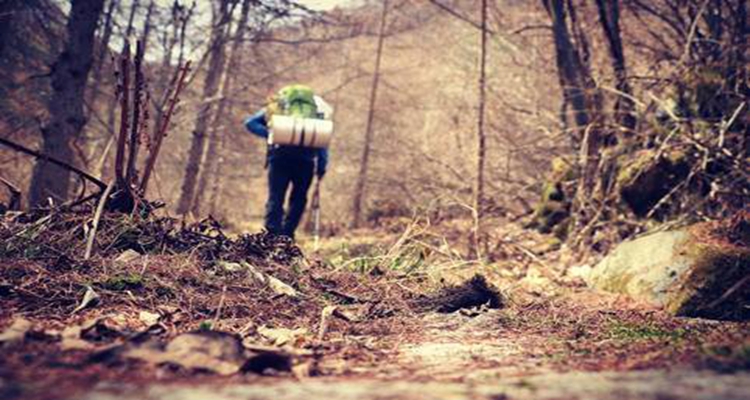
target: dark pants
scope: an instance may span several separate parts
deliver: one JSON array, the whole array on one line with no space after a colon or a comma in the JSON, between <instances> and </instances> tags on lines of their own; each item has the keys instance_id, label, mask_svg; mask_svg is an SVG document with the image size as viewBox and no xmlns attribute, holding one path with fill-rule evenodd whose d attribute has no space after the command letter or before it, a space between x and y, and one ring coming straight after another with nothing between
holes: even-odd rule
<instances>
[{"instance_id":1,"label":"dark pants","mask_svg":"<svg viewBox=\"0 0 750 400\"><path fill-rule=\"evenodd\" d=\"M277 159L269 162L268 174L269 196L266 204L265 227L270 233L285 235L293 238L295 230L299 224L305 209L307 201L307 193L313 180L314 160ZM289 206L285 217L284 215L284 203L291 184L291 193L289 199Z\"/></svg>"}]
</instances>

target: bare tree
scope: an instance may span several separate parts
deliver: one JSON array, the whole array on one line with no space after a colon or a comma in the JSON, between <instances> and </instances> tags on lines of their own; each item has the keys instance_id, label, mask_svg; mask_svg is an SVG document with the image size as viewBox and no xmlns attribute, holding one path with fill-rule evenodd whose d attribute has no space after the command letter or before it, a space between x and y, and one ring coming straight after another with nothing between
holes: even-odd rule
<instances>
[{"instance_id":1,"label":"bare tree","mask_svg":"<svg viewBox=\"0 0 750 400\"><path fill-rule=\"evenodd\" d=\"M227 33L227 27L231 15L230 4L231 0L220 0L214 11L212 32L208 50L209 54L208 68L205 77L203 93L203 100L196 117L195 127L193 131L185 172L177 208L177 213L184 214L191 211L195 197L199 173L205 158L209 123L213 121L213 117L217 104L216 97L225 65L225 45Z\"/></svg>"},{"instance_id":2,"label":"bare tree","mask_svg":"<svg viewBox=\"0 0 750 400\"><path fill-rule=\"evenodd\" d=\"M73 163L72 142L79 137L86 122L83 109L86 83L93 60L94 37L98 20L104 5L104 0L73 0L67 27L67 42L64 49L52 66L51 81L53 92L48 105L51 120L42 127L43 152L65 162ZM35 205L43 204L48 196L62 201L67 199L70 186L70 171L58 167L40 159L35 166L30 187L30 204Z\"/></svg>"},{"instance_id":3,"label":"bare tree","mask_svg":"<svg viewBox=\"0 0 750 400\"><path fill-rule=\"evenodd\" d=\"M102 81L102 72L103 72L109 50L109 45L112 35L114 23L114 16L119 0L110 0L107 7L107 10L104 15L104 19L101 29L101 35L98 42L98 50L96 59L93 61L95 62L89 99L90 104L95 104L99 94Z\"/></svg>"},{"instance_id":4,"label":"bare tree","mask_svg":"<svg viewBox=\"0 0 750 400\"><path fill-rule=\"evenodd\" d=\"M563 103L561 116L564 126L567 126L567 107L572 107L575 125L573 143L581 152L581 163L583 171L579 196L587 199L594 185L594 179L599 158L599 150L602 140L598 118L600 103L598 92L587 63L589 58L587 41L584 33L577 24L574 7L572 3L561 0L543 0L544 5L551 19L553 30L558 75L563 92ZM578 39L573 41L574 36Z\"/></svg>"},{"instance_id":5,"label":"bare tree","mask_svg":"<svg viewBox=\"0 0 750 400\"><path fill-rule=\"evenodd\" d=\"M164 29L161 41L162 46L161 51L163 56L160 69L157 80L154 83L155 94L154 111L155 120L160 120L167 106L170 97L168 81L170 76L173 72L172 65L175 51L175 47L179 45L178 49L177 62L178 66L183 65L184 57L184 45L187 33L187 28L191 20L195 10L196 4L195 2L188 8L181 4L179 0L174 0L170 12L170 26ZM153 130L155 135L161 127L154 125Z\"/></svg>"},{"instance_id":6,"label":"bare tree","mask_svg":"<svg viewBox=\"0 0 750 400\"><path fill-rule=\"evenodd\" d=\"M375 62L375 66L370 94L368 114L364 141L364 145L360 163L360 169L355 188L352 211L353 212L352 227L356 228L361 225L362 213L362 206L365 196L367 176L369 164L369 159L373 134L375 110L380 74L382 56L385 38L385 30L388 13L388 0L383 0Z\"/></svg>"},{"instance_id":7,"label":"bare tree","mask_svg":"<svg viewBox=\"0 0 750 400\"><path fill-rule=\"evenodd\" d=\"M193 207L196 214L199 213L204 198L210 191L209 206L210 213L214 213L220 195L224 157L223 151L226 138L226 120L232 115L233 103L229 98L236 74L240 67L242 61L243 41L248 29L248 21L252 0L243 0L240 15L234 35L220 91L218 108L215 117L206 159L206 164L202 172ZM212 183L209 190L208 184L210 179Z\"/></svg>"},{"instance_id":8,"label":"bare tree","mask_svg":"<svg viewBox=\"0 0 750 400\"><path fill-rule=\"evenodd\" d=\"M473 199L474 226L473 233L473 248L476 256L481 258L481 242L482 232L481 225L484 214L485 203L484 194L484 183L486 156L485 114L486 102L486 75L487 53L487 39L488 35L487 24L487 13L488 7L487 0L482 0L481 5L481 35L480 58L480 69L478 87L479 91L477 125L477 136L476 179L474 188Z\"/></svg>"},{"instance_id":9,"label":"bare tree","mask_svg":"<svg viewBox=\"0 0 750 400\"><path fill-rule=\"evenodd\" d=\"M599 20L605 34L616 81L617 97L614 108L617 123L625 130L626 135L631 135L636 123L634 112L634 105L630 86L627 79L627 72L619 22L620 18L620 0L596 0L599 14Z\"/></svg>"}]
</instances>

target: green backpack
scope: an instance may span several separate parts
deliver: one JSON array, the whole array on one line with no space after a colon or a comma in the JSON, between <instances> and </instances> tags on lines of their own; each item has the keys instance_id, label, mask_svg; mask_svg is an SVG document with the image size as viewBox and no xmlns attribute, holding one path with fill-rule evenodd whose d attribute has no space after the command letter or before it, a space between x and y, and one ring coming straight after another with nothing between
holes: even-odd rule
<instances>
[{"instance_id":1,"label":"green backpack","mask_svg":"<svg viewBox=\"0 0 750 400\"><path fill-rule=\"evenodd\" d=\"M318 111L313 90L309 86L298 84L294 84L281 88L270 100L267 108L267 112L269 119L273 114L292 116L303 118L318 118Z\"/></svg>"}]
</instances>

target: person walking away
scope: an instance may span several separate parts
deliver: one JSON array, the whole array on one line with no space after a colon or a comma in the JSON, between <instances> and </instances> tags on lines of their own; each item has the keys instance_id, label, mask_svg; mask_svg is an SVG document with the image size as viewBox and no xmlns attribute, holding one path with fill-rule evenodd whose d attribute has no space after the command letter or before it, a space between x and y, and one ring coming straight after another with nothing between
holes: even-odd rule
<instances>
[{"instance_id":1,"label":"person walking away","mask_svg":"<svg viewBox=\"0 0 750 400\"><path fill-rule=\"evenodd\" d=\"M268 179L268 198L266 203L264 220L265 228L269 233L286 236L293 238L305 210L308 192L315 174L319 180L324 177L328 164L328 151L326 147L320 147L322 140L318 137L319 123L310 119L329 120L332 108L308 86L296 84L284 87L272 96L267 106L245 120L245 126L248 131L269 141L267 157ZM284 204L290 188L288 211L284 213ZM292 121L285 131L280 125L286 121ZM271 121L276 121L279 126L275 130Z\"/></svg>"}]
</instances>

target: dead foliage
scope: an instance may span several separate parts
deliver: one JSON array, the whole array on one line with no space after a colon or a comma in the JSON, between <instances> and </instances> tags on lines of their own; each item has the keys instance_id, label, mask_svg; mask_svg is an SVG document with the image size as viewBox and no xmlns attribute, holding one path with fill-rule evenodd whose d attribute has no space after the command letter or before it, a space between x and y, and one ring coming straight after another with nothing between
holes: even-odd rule
<instances>
[{"instance_id":1,"label":"dead foliage","mask_svg":"<svg viewBox=\"0 0 750 400\"><path fill-rule=\"evenodd\" d=\"M544 339L527 345L528 351L546 359L554 370L564 371L577 370L591 371L612 370L636 370L671 367L682 365L724 371L744 370L748 368L747 350L749 345L750 326L746 323L718 323L707 320L675 317L658 310L648 309L625 298L612 296L596 297L590 293L581 292L571 296L533 301L523 304L514 304L503 311L498 336L538 337Z\"/></svg>"},{"instance_id":2,"label":"dead foliage","mask_svg":"<svg viewBox=\"0 0 750 400\"><path fill-rule=\"evenodd\" d=\"M220 320L224 326L239 329L251 322L257 324L313 326L326 304L367 304L371 309L369 317L392 315L408 308L406 292L393 293L395 289L381 290L380 282L388 277L372 277L327 270L320 263L308 261L297 246L288 238L261 233L229 238L211 218L189 226L171 218L143 217L107 212L101 217L95 255L89 260L84 259L86 234L91 218L91 213L72 213L24 214L6 218L0 227L0 258L7 266L0 275L5 313L20 312L41 318L68 315L77 307L89 287L98 294L100 307L122 311L150 310L160 312L176 332L197 328L202 322ZM300 293L299 298L278 293L266 279L257 279L259 275L272 277Z\"/></svg>"},{"instance_id":3,"label":"dead foliage","mask_svg":"<svg viewBox=\"0 0 750 400\"><path fill-rule=\"evenodd\" d=\"M260 233L231 237L211 218L192 225L169 218L102 212L92 257L86 258L86 234L94 212L83 204L75 211L50 210L7 215L0 222L0 322L4 332L0 338L0 352L6 359L0 366L0 378L26 382L45 378L47 387L56 386L55 375L48 372L55 364L89 372L87 377L152 377L158 372L176 378L203 374L233 376L276 374L302 376L339 373L341 367L334 361L372 363L384 356L356 338L396 335L414 326L412 301L416 296L419 280L393 284L399 278L387 272L373 275L333 270L317 260L309 260L289 238ZM324 356L328 363L319 363Z\"/></svg>"}]
</instances>

